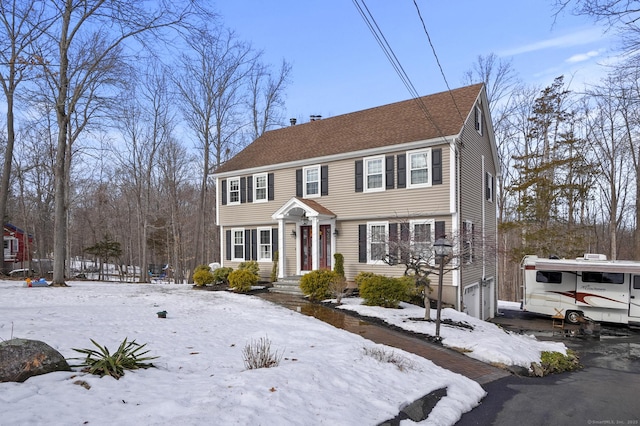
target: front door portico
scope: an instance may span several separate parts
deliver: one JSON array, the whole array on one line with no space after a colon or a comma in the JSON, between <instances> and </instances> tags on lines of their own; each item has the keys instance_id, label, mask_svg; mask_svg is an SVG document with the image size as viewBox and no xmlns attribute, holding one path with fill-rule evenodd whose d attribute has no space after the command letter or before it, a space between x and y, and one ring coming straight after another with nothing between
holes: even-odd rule
<instances>
[{"instance_id":1,"label":"front door portico","mask_svg":"<svg viewBox=\"0 0 640 426\"><path fill-rule=\"evenodd\" d=\"M335 251L335 239L331 237L336 225L336 215L315 201L293 197L272 215L272 218L278 221L278 244L279 250L278 277L282 278L291 275L299 275L309 271L320 269L332 269L332 255ZM287 233L287 224L291 232ZM291 224L295 225L291 231Z\"/></svg>"}]
</instances>

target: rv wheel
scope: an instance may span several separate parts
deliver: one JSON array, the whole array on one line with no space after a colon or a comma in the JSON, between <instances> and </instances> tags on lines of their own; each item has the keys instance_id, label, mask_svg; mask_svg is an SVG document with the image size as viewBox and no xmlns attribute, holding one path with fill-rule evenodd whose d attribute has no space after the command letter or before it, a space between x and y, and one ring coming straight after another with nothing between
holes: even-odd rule
<instances>
[{"instance_id":1,"label":"rv wheel","mask_svg":"<svg viewBox=\"0 0 640 426\"><path fill-rule=\"evenodd\" d=\"M568 311L566 314L566 321L571 324L578 324L581 317L583 317L583 316L582 312L578 311Z\"/></svg>"}]
</instances>

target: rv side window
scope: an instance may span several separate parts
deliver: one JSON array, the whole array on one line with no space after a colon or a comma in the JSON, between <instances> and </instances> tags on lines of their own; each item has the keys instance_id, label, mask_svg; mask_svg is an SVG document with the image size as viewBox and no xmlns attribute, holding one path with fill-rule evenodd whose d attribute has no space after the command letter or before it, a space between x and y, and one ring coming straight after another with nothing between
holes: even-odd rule
<instances>
[{"instance_id":1,"label":"rv side window","mask_svg":"<svg viewBox=\"0 0 640 426\"><path fill-rule=\"evenodd\" d=\"M562 273L553 271L536 271L536 282L545 283L560 284L562 281Z\"/></svg>"},{"instance_id":2,"label":"rv side window","mask_svg":"<svg viewBox=\"0 0 640 426\"><path fill-rule=\"evenodd\" d=\"M633 289L639 290L640 288L640 276L634 276L633 279Z\"/></svg>"},{"instance_id":3,"label":"rv side window","mask_svg":"<svg viewBox=\"0 0 640 426\"><path fill-rule=\"evenodd\" d=\"M600 283L623 284L624 280L624 273L594 272L584 271L582 274L582 282Z\"/></svg>"}]
</instances>

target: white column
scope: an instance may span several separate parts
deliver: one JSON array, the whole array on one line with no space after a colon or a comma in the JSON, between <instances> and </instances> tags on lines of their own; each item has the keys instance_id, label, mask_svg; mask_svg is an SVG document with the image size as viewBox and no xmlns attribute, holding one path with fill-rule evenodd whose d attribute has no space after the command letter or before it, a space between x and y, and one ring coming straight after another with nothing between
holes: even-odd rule
<instances>
[{"instance_id":1,"label":"white column","mask_svg":"<svg viewBox=\"0 0 640 426\"><path fill-rule=\"evenodd\" d=\"M285 244L286 238L285 232L286 230L284 217L283 219L279 219L278 224L279 227L278 232L278 249L279 253L278 268L278 278L285 278L285 273L286 249Z\"/></svg>"},{"instance_id":2,"label":"white column","mask_svg":"<svg viewBox=\"0 0 640 426\"><path fill-rule=\"evenodd\" d=\"M312 223L312 270L319 270L319 239L320 241L319 234L319 222L317 217L311 217Z\"/></svg>"}]
</instances>

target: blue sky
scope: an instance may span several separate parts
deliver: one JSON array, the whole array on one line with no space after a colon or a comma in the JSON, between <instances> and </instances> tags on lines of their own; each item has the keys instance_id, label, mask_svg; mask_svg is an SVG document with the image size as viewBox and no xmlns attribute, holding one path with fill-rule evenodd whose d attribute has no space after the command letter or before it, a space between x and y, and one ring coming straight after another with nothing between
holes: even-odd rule
<instances>
[{"instance_id":1,"label":"blue sky","mask_svg":"<svg viewBox=\"0 0 640 426\"><path fill-rule=\"evenodd\" d=\"M218 2L215 6L226 26L235 30L238 36L264 51L266 61L277 66L283 58L293 66L286 99L286 116L306 123L311 115L333 116L412 98L389 62L352 2L347 0L304 1L296 0L227 0ZM472 67L479 55L496 54L502 59L511 61L520 78L526 83L546 86L562 73L571 84L571 89L579 91L588 83L595 83L604 72L602 64L610 62L616 38L585 17L574 17L564 13L554 24L552 0L451 0L416 0L450 87L461 87L464 73ZM413 0L364 0L420 96L446 90L446 85L438 67L414 4Z\"/></svg>"}]
</instances>

